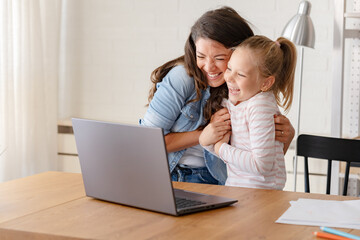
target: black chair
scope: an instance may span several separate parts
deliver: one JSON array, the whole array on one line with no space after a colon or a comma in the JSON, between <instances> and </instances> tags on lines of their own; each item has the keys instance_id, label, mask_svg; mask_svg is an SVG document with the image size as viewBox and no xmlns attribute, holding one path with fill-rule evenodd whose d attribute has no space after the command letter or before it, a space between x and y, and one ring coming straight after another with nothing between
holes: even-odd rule
<instances>
[{"instance_id":1,"label":"black chair","mask_svg":"<svg viewBox=\"0 0 360 240\"><path fill-rule=\"evenodd\" d=\"M327 178L326 194L330 194L331 169L332 165L332 160L334 160L346 162L346 166L344 182L343 195L346 196L347 194L349 174L350 166L359 166L360 160L360 140L339 138L317 136L311 135L301 134L297 140L297 156L304 156L304 170L305 188L305 192L310 193L309 179L308 158L314 158L326 160L328 161Z\"/></svg>"}]
</instances>

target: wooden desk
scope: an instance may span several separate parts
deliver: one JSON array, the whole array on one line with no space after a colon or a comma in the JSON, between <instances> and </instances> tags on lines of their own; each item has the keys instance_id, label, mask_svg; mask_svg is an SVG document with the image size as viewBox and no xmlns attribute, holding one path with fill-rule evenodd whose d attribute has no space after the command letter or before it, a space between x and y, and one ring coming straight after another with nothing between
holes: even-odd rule
<instances>
[{"instance_id":1,"label":"wooden desk","mask_svg":"<svg viewBox=\"0 0 360 240\"><path fill-rule=\"evenodd\" d=\"M29 214L70 201L80 198L85 196L84 186L83 188L82 178L80 174L65 173L59 172L49 172L2 183L0 185L0 223Z\"/></svg>"},{"instance_id":2,"label":"wooden desk","mask_svg":"<svg viewBox=\"0 0 360 240\"><path fill-rule=\"evenodd\" d=\"M0 200L0 206L11 206L10 210L1 211L4 220L0 223L0 233L1 239L135 239L276 239L315 239L311 233L320 229L317 227L296 225L276 224L275 222L290 206L289 201L301 198L349 200L359 198L313 194L241 188L185 183L174 183L174 187L239 199L238 203L230 207L197 213L180 217L175 217L97 200L85 197L80 174L58 173L51 172L13 181L8 183L0 184L0 192L2 196L11 195L10 200L3 196ZM42 194L36 198L40 205L33 204L33 209L19 200L26 201L27 196L36 194L23 194L18 189L24 189L32 184L32 191ZM340 229L350 233L360 235L360 230ZM9 188L9 183L15 185L16 189ZM18 205L23 211L15 211ZM54 196L58 196L58 201L54 201ZM57 184L53 188L50 182Z\"/></svg>"}]
</instances>

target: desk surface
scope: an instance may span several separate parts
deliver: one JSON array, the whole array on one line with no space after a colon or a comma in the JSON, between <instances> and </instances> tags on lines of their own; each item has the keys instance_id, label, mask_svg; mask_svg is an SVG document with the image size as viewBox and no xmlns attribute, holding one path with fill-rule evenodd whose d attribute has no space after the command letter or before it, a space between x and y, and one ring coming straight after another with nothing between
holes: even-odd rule
<instances>
[{"instance_id":1,"label":"desk surface","mask_svg":"<svg viewBox=\"0 0 360 240\"><path fill-rule=\"evenodd\" d=\"M312 232L320 229L316 227L296 225L276 224L275 222L290 206L289 201L304 198L341 200L358 199L348 197L278 191L185 183L174 183L174 187L233 198L240 200L234 206L177 217L175 217L97 200L85 196L80 174L52 172L48 172L0 184L0 236L11 239L147 239L151 238L162 239L186 239L191 238L214 239L314 239ZM340 229L354 234L360 235L360 230Z\"/></svg>"},{"instance_id":2,"label":"desk surface","mask_svg":"<svg viewBox=\"0 0 360 240\"><path fill-rule=\"evenodd\" d=\"M80 174L76 174L57 172L49 172L6 182L0 184L0 223L19 217L39 211L60 204L79 198L84 197L85 193L82 181L82 178Z\"/></svg>"}]
</instances>

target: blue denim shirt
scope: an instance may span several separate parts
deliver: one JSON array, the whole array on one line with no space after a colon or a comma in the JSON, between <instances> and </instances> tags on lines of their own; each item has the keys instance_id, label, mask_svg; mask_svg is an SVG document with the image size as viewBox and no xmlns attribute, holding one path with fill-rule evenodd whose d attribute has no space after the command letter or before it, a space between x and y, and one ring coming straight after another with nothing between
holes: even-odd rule
<instances>
[{"instance_id":1,"label":"blue denim shirt","mask_svg":"<svg viewBox=\"0 0 360 240\"><path fill-rule=\"evenodd\" d=\"M202 97L200 101L190 102L189 101L196 98L196 93L194 79L188 75L184 67L185 66L176 66L163 78L162 82L157 83L157 89L144 117L144 118L139 121L141 125L153 127L159 127L163 129L165 135L171 132L186 132L195 130L205 123L203 112L204 107L210 95L209 88L202 91ZM225 183L227 176L226 171L226 167L222 160L218 158L204 149L204 154L205 164L214 178L218 180L221 184ZM177 152L168 153L168 159L170 168L170 172L172 172L185 152L185 149Z\"/></svg>"}]
</instances>

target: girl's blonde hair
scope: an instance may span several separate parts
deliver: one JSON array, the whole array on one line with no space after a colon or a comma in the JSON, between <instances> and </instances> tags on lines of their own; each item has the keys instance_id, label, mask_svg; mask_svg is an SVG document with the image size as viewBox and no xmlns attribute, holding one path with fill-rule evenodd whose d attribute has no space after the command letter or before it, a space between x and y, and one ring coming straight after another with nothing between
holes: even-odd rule
<instances>
[{"instance_id":1,"label":"girl's blonde hair","mask_svg":"<svg viewBox=\"0 0 360 240\"><path fill-rule=\"evenodd\" d=\"M266 78L271 76L275 76L275 81L270 89L274 94L278 105L283 107L287 113L292 103L295 71L297 55L295 45L290 41L282 37L278 38L275 42L266 37L257 35L249 38L242 42L238 47L244 47L254 51L254 56L257 62L256 63L261 76ZM280 92L284 98L281 100Z\"/></svg>"}]
</instances>

